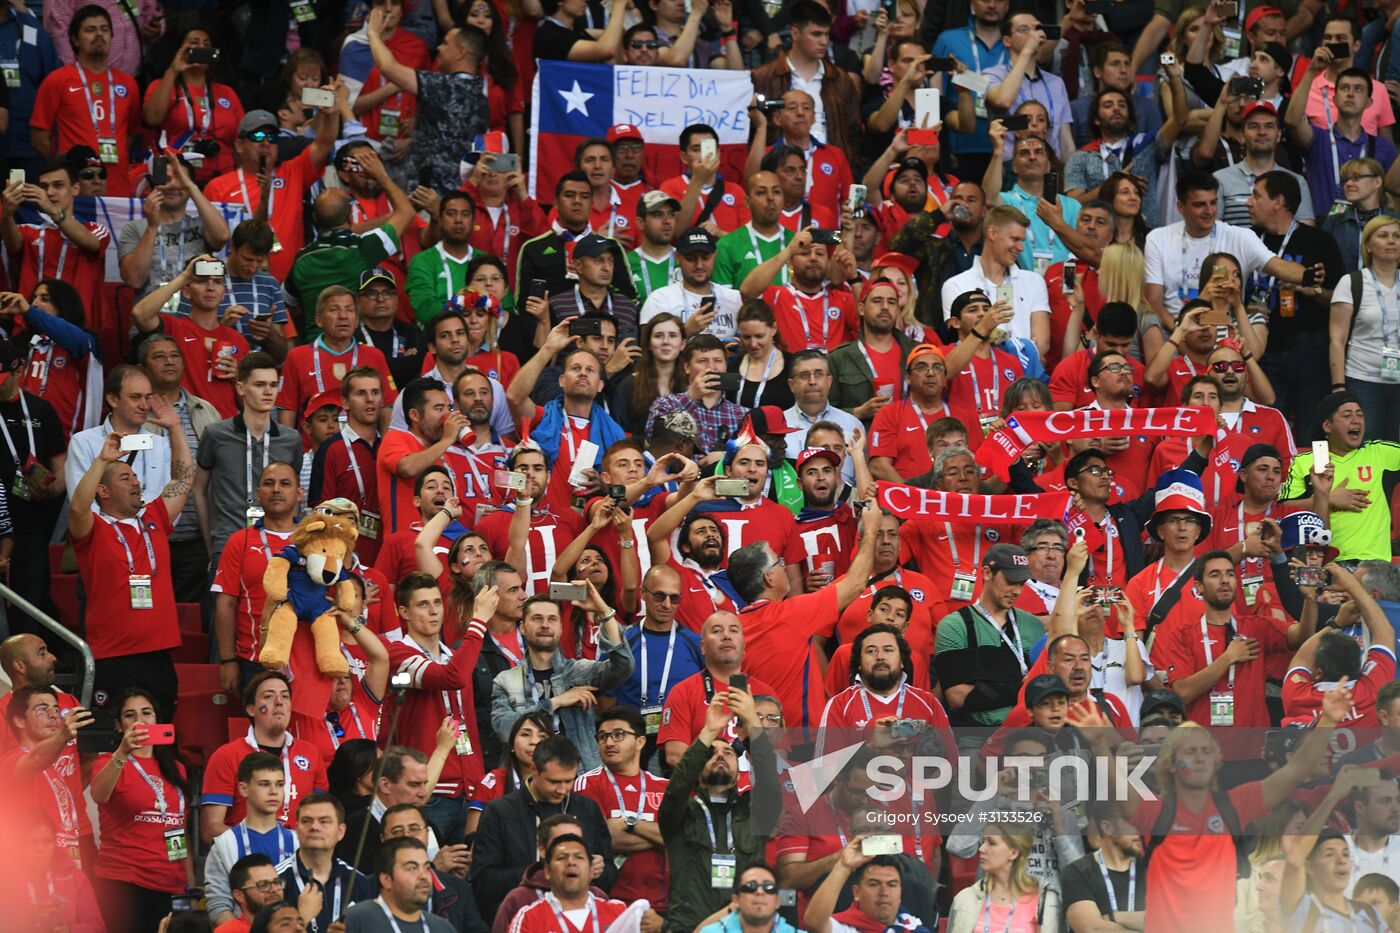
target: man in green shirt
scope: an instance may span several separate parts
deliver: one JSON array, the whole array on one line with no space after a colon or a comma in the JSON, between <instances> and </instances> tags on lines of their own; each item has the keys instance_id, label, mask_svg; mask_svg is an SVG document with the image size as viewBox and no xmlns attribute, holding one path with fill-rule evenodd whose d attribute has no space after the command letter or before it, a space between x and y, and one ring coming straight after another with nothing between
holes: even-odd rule
<instances>
[{"instance_id":1,"label":"man in green shirt","mask_svg":"<svg viewBox=\"0 0 1400 933\"><path fill-rule=\"evenodd\" d=\"M449 298L458 294L467 286L467 267L478 251L468 243L475 227L476 208L472 196L463 191L454 191L442 196L438 210L439 241L433 248L421 250L410 262L405 289L419 325L425 325L440 313Z\"/></svg>"},{"instance_id":2,"label":"man in green shirt","mask_svg":"<svg viewBox=\"0 0 1400 933\"><path fill-rule=\"evenodd\" d=\"M934 662L952 725L999 727L1016 704L1020 686L1029 668L1028 651L1045 632L1041 621L1029 613L1014 607L1031 572L1027 553L1017 545L999 543L987 550L981 565L983 587L977 602L945 617L937 626ZM980 744L980 737L970 734L966 739L973 745Z\"/></svg>"},{"instance_id":3,"label":"man in green shirt","mask_svg":"<svg viewBox=\"0 0 1400 933\"><path fill-rule=\"evenodd\" d=\"M1330 463L1321 475L1313 471L1313 450L1302 450L1292 461L1287 479L1280 493L1280 500L1297 500L1311 496L1311 510L1327 519L1341 560L1391 560L1391 514L1387 490L1391 484L1387 474L1400 471L1400 444L1387 440L1366 440L1366 416L1358 399L1351 392L1337 391L1323 398L1317 412L1329 447Z\"/></svg>"},{"instance_id":4,"label":"man in green shirt","mask_svg":"<svg viewBox=\"0 0 1400 933\"><path fill-rule=\"evenodd\" d=\"M646 192L639 200L637 210L640 234L640 245L626 254L639 304L643 304L653 291L680 282L681 273L673 245L676 217L681 204L674 198L659 190Z\"/></svg>"},{"instance_id":5,"label":"man in green shirt","mask_svg":"<svg viewBox=\"0 0 1400 933\"><path fill-rule=\"evenodd\" d=\"M361 275L398 253L402 236L416 213L407 196L390 177L375 151L367 147L356 152L356 161L366 176L381 187L390 205L390 213L381 226L356 234L351 225L353 196L345 189L327 189L316 199L313 210L314 222L321 233L299 251L284 286L291 318L305 337L310 340L321 333L314 320L314 310L322 290L333 284L352 290L357 289Z\"/></svg>"},{"instance_id":6,"label":"man in green shirt","mask_svg":"<svg viewBox=\"0 0 1400 933\"><path fill-rule=\"evenodd\" d=\"M763 262L778 254L793 238L794 234L779 224L783 201L779 178L775 173L760 171L749 177L746 188L746 202L751 215L750 222L724 236L718 241L713 278L715 282L738 288L747 274ZM788 269L784 265L775 284L787 284Z\"/></svg>"}]
</instances>

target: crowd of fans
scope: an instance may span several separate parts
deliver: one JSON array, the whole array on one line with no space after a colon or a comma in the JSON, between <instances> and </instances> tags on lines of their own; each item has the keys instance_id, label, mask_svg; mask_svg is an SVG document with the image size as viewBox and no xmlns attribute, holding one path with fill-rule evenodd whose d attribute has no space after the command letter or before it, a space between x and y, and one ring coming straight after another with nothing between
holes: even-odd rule
<instances>
[{"instance_id":1,"label":"crowd of fans","mask_svg":"<svg viewBox=\"0 0 1400 933\"><path fill-rule=\"evenodd\" d=\"M9 585L0 748L3 928L32 933L314 931L321 933L840 933L1400 930L1400 582L1391 494L1400 471L1400 3L1328 2L786 0L386 0L9 2L0 8L0 240L0 569ZM747 146L695 122L670 141L630 123L584 139L544 191L529 119L542 94L583 94L537 78L540 60L748 72ZM39 615L77 631L95 659L90 703L78 696L83 667ZM935 791L920 781L934 759L947 779Z\"/></svg>"}]
</instances>

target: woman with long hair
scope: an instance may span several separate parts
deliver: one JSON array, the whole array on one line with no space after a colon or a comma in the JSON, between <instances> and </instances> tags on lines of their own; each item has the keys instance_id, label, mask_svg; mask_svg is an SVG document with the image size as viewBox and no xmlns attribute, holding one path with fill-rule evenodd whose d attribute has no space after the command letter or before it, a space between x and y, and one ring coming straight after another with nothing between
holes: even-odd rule
<instances>
[{"instance_id":1,"label":"woman with long hair","mask_svg":"<svg viewBox=\"0 0 1400 933\"><path fill-rule=\"evenodd\" d=\"M637 611L641 572L635 546L629 546L626 542L635 542L631 509L617 509L610 499L597 506L581 533L566 546L555 561L550 578L552 582L589 581L597 589L605 605L615 608L621 618L626 618ZM593 659L597 657L599 624L592 614L571 605L561 605L563 631L559 647L568 657ZM595 535L609 525L613 526L622 545L620 549L622 564L620 570L616 569L604 548L591 542Z\"/></svg>"},{"instance_id":2,"label":"woman with long hair","mask_svg":"<svg viewBox=\"0 0 1400 933\"><path fill-rule=\"evenodd\" d=\"M296 50L289 55L270 98L275 104L271 107L279 119L282 131L294 135L312 135L311 120L316 110L301 104L301 93L308 88L321 88L329 82L329 71L324 56L316 49L303 47Z\"/></svg>"},{"instance_id":3,"label":"woman with long hair","mask_svg":"<svg viewBox=\"0 0 1400 933\"><path fill-rule=\"evenodd\" d=\"M1364 412L1366 439L1394 439L1400 436L1400 292L1396 266L1400 263L1400 219L1384 214L1369 221L1363 231L1361 249L1363 268L1342 278L1334 288L1330 325L1330 379L1332 391L1343 389L1353 394Z\"/></svg>"},{"instance_id":4,"label":"woman with long hair","mask_svg":"<svg viewBox=\"0 0 1400 933\"><path fill-rule=\"evenodd\" d=\"M524 134L525 90L509 44L508 26L495 3L490 0L470 0L460 4L454 16L455 25L469 25L482 30L487 35L486 54L480 68L488 86L488 131L505 131L513 152L524 152L526 142Z\"/></svg>"},{"instance_id":5,"label":"woman with long hair","mask_svg":"<svg viewBox=\"0 0 1400 933\"><path fill-rule=\"evenodd\" d=\"M772 309L763 300L751 300L742 306L737 316L736 336L742 353L731 363L731 370L738 373L742 380L739 388L730 399L745 408L757 408L764 403L784 409L792 406L794 400L786 377L787 360Z\"/></svg>"},{"instance_id":6,"label":"woman with long hair","mask_svg":"<svg viewBox=\"0 0 1400 933\"><path fill-rule=\"evenodd\" d=\"M371 739L350 739L340 744L327 768L328 788L330 793L339 799L348 814L367 807L374 792L374 776L378 758L378 745Z\"/></svg>"},{"instance_id":7,"label":"woman with long hair","mask_svg":"<svg viewBox=\"0 0 1400 933\"><path fill-rule=\"evenodd\" d=\"M873 48L863 56L863 79L866 87L893 86L889 68L890 58L896 45L902 40L917 38L922 11L917 0L896 0L894 17L890 19L885 4L881 4L874 18L875 42Z\"/></svg>"},{"instance_id":8,"label":"woman with long hair","mask_svg":"<svg viewBox=\"0 0 1400 933\"><path fill-rule=\"evenodd\" d=\"M170 147L177 150L189 148L204 158L194 169L194 179L201 187L209 180L234 168L234 147L238 126L244 115L244 109L234 88L211 80L209 64L189 62L190 50L212 50L214 46L210 30L202 26L193 26L184 30L177 45L177 49L159 81L153 82L147 89L142 107L142 118L147 128L164 131Z\"/></svg>"},{"instance_id":9,"label":"woman with long hair","mask_svg":"<svg viewBox=\"0 0 1400 933\"><path fill-rule=\"evenodd\" d=\"M113 754L99 756L94 763L90 791L98 808L102 844L94 868L108 930L142 933L154 929L172 909L172 896L184 893L192 877L187 840L189 792L185 769L173 744L153 745L152 727L165 720L159 702L146 690L132 687L116 699L116 728L122 738Z\"/></svg>"},{"instance_id":10,"label":"woman with long hair","mask_svg":"<svg viewBox=\"0 0 1400 933\"><path fill-rule=\"evenodd\" d=\"M500 349L499 342L501 307L500 300L488 293L467 288L453 300L452 307L460 309L465 319L467 347L464 365L482 372L504 385L509 385L520 369L520 363L514 353ZM478 267L479 273L491 267L484 264Z\"/></svg>"},{"instance_id":11,"label":"woman with long hair","mask_svg":"<svg viewBox=\"0 0 1400 933\"><path fill-rule=\"evenodd\" d=\"M477 800L484 804L525 786L535 774L533 755L536 746L543 740L554 734L554 727L550 716L542 712L530 712L522 715L511 728L504 748L501 765L488 773L478 787ZM473 826L469 825L468 832L472 831Z\"/></svg>"},{"instance_id":12,"label":"woman with long hair","mask_svg":"<svg viewBox=\"0 0 1400 933\"><path fill-rule=\"evenodd\" d=\"M633 434L644 433L651 404L662 395L684 392L687 386L683 370L677 361L685 342L683 323L677 315L664 311L642 325L639 344L648 351L641 355L631 371L619 382L618 395L625 405L619 409L625 413L623 427Z\"/></svg>"},{"instance_id":13,"label":"woman with long hair","mask_svg":"<svg viewBox=\"0 0 1400 933\"><path fill-rule=\"evenodd\" d=\"M1143 208L1147 187L1144 180L1126 172L1119 171L1112 174L1099 187L1098 198L1110 204L1115 220L1113 243L1135 244L1139 250L1144 250L1148 229L1143 213Z\"/></svg>"},{"instance_id":14,"label":"woman with long hair","mask_svg":"<svg viewBox=\"0 0 1400 933\"><path fill-rule=\"evenodd\" d=\"M1028 862L1034 839L1019 827L994 822L985 828L978 856L981 880L959 892L953 901L948 926L949 933L973 933L987 928L1018 933L1058 933L1060 926L1060 907L1058 893L1051 887L1041 888L1029 873Z\"/></svg>"},{"instance_id":15,"label":"woman with long hair","mask_svg":"<svg viewBox=\"0 0 1400 933\"><path fill-rule=\"evenodd\" d=\"M20 378L20 388L47 401L54 408L66 439L76 432L96 426L102 422L103 374L97 338L88 330L83 301L76 289L66 281L50 278L39 280L29 301L15 294L12 308L21 315L22 327L11 339L24 356L24 366Z\"/></svg>"}]
</instances>

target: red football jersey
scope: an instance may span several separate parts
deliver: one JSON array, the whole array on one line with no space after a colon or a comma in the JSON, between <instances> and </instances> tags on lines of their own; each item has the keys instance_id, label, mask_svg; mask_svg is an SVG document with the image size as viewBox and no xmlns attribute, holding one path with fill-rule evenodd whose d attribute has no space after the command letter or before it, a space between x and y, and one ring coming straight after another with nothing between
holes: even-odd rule
<instances>
[{"instance_id":1,"label":"red football jersey","mask_svg":"<svg viewBox=\"0 0 1400 933\"><path fill-rule=\"evenodd\" d=\"M237 794L237 769L242 760L250 754L262 750L256 744L251 725L246 736L223 745L211 755L205 772L201 803L228 806L224 819L225 826L231 827L242 821L246 815L246 799ZM313 791L328 791L328 782L324 760L314 745L296 738L289 731L285 736L286 743L280 752L285 779L284 804L278 815L279 821L290 828L294 826L297 801Z\"/></svg>"},{"instance_id":2,"label":"red football jersey","mask_svg":"<svg viewBox=\"0 0 1400 933\"><path fill-rule=\"evenodd\" d=\"M233 329L219 325L207 331L187 317L162 314L159 319L164 332L173 338L179 347L185 363L185 374L181 384L189 393L209 401L224 418L231 418L240 411L232 378L217 377L213 371L215 355L230 345L234 348L233 357L235 361L240 360L251 351L245 338Z\"/></svg>"},{"instance_id":3,"label":"red football jersey","mask_svg":"<svg viewBox=\"0 0 1400 933\"><path fill-rule=\"evenodd\" d=\"M772 310L776 321L778 333L789 353L811 348L829 351L860 336L861 324L852 293L844 287L825 287L816 294L810 295L789 286L768 286L762 297Z\"/></svg>"},{"instance_id":4,"label":"red football jersey","mask_svg":"<svg viewBox=\"0 0 1400 933\"><path fill-rule=\"evenodd\" d=\"M64 280L75 288L88 311L90 324L97 316L98 310L104 306L102 292L105 276L105 254L112 241L112 233L103 223L89 222L83 225L101 242L98 251L90 252L77 248L56 226L23 224L18 227L23 243L19 256L18 291L25 295L32 295L40 279L50 278ZM115 178L121 172L111 172L110 177Z\"/></svg>"},{"instance_id":5,"label":"red football jersey","mask_svg":"<svg viewBox=\"0 0 1400 933\"><path fill-rule=\"evenodd\" d=\"M483 643L486 623L473 619L468 625L462 642L455 651L441 644L439 658L432 658L408 636L388 644L392 673L409 675L412 686L405 692L398 724L397 742L431 755L436 747L436 733L444 717L450 716L465 723L473 752L465 754L449 754L435 793L446 797L463 797L484 775L475 711L472 674ZM386 699L384 715L393 715L393 695Z\"/></svg>"},{"instance_id":6,"label":"red football jersey","mask_svg":"<svg viewBox=\"0 0 1400 933\"><path fill-rule=\"evenodd\" d=\"M131 197L134 192L127 168L130 164L129 139L142 133L139 94L136 83L130 75L110 67L104 72L89 72L76 62L49 73L43 80L35 95L30 127L49 132L55 152L63 153L77 146L88 146L109 164L107 197Z\"/></svg>"},{"instance_id":7,"label":"red football jersey","mask_svg":"<svg viewBox=\"0 0 1400 933\"><path fill-rule=\"evenodd\" d=\"M235 598L235 655L243 660L255 661L258 647L261 618L266 598L263 586L263 577L271 557L276 556L289 541L292 532L281 533L259 527L237 529L225 544L210 592L226 594Z\"/></svg>"},{"instance_id":8,"label":"red football jersey","mask_svg":"<svg viewBox=\"0 0 1400 933\"><path fill-rule=\"evenodd\" d=\"M1354 691L1352 709L1341 725L1352 728L1371 729L1380 728L1376 713L1376 695L1382 685L1396 678L1396 659L1390 646L1373 645L1368 649L1362 668L1361 676L1349 685ZM1336 684L1316 681L1311 671L1302 667L1293 667L1283 681L1282 692L1285 723L1312 723L1320 715L1322 695L1334 688Z\"/></svg>"},{"instance_id":9,"label":"red football jersey","mask_svg":"<svg viewBox=\"0 0 1400 933\"><path fill-rule=\"evenodd\" d=\"M304 244L303 201L305 193L315 181L319 180L324 164L313 160L311 146L293 158L276 166L273 171L272 190L269 200L268 219L276 237L277 246L268 258L269 273L280 281L286 281L297 253ZM250 215L260 202L262 192L255 175L248 175L240 168L212 179L203 191L211 202L229 202L243 205Z\"/></svg>"},{"instance_id":10,"label":"red football jersey","mask_svg":"<svg viewBox=\"0 0 1400 933\"><path fill-rule=\"evenodd\" d=\"M582 522L577 513L570 510L542 510L533 512L527 542L525 567L521 569L525 579L525 589L531 594L547 592L550 574L559 554L582 531ZM510 521L514 514L512 510L504 509L487 515L474 529L487 541L491 554L504 556L508 549L508 530Z\"/></svg>"},{"instance_id":11,"label":"red football jersey","mask_svg":"<svg viewBox=\"0 0 1400 933\"><path fill-rule=\"evenodd\" d=\"M637 775L623 776L613 774L605 768L598 768L579 775L574 790L597 803L605 818L610 819L634 815L640 820L654 821L668 783L666 779L643 772ZM630 902L643 898L650 901L654 910L665 911L668 901L667 858L664 849L652 848L626 855L610 893L620 900Z\"/></svg>"},{"instance_id":12,"label":"red football jersey","mask_svg":"<svg viewBox=\"0 0 1400 933\"><path fill-rule=\"evenodd\" d=\"M172 528L164 500L156 498L134 519L119 522L99 515L86 536L73 542L87 598L86 636L95 658L104 659L176 648L182 643L172 584L169 535ZM150 577L152 608L133 608L131 576Z\"/></svg>"}]
</instances>

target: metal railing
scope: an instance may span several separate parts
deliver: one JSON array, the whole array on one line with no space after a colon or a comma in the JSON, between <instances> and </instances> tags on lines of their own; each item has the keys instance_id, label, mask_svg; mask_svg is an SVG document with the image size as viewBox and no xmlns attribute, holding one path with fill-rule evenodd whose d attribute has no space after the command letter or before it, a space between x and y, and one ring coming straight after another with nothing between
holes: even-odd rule
<instances>
[{"instance_id":1,"label":"metal railing","mask_svg":"<svg viewBox=\"0 0 1400 933\"><path fill-rule=\"evenodd\" d=\"M39 609L4 583L0 583L0 596L58 637L79 653L82 660L82 675L79 697L82 706L90 710L95 676L95 661L89 645L64 625Z\"/></svg>"}]
</instances>

